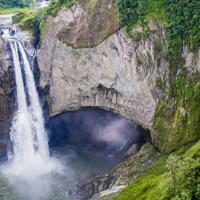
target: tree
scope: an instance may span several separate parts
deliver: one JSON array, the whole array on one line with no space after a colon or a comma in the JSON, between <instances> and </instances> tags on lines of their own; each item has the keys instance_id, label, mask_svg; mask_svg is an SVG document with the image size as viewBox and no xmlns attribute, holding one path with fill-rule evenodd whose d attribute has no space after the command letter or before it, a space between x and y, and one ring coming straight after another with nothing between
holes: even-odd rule
<instances>
[{"instance_id":1,"label":"tree","mask_svg":"<svg viewBox=\"0 0 200 200\"><path fill-rule=\"evenodd\" d=\"M173 192L174 196L176 195L177 191L177 174L181 164L180 159L177 155L170 155L168 158L166 166L171 175L173 182Z\"/></svg>"}]
</instances>

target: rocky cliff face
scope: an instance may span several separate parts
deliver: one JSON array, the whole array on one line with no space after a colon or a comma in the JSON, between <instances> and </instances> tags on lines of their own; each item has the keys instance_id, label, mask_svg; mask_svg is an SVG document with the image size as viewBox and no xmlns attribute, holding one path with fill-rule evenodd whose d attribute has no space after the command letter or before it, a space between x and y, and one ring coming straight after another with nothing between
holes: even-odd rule
<instances>
[{"instance_id":1,"label":"rocky cliff face","mask_svg":"<svg viewBox=\"0 0 200 200\"><path fill-rule=\"evenodd\" d=\"M156 80L167 80L168 72L168 63L161 57L164 52L165 35L160 24L155 22L150 22L148 25L149 34L147 38L142 27L133 30L143 38L139 41L128 38L124 30L117 31L119 26L116 21L117 16L115 12L110 11L111 15L116 15L107 19L106 23L111 25L106 32L107 39L103 40L99 45L99 36L92 33L103 33L108 26L99 26L105 23L105 19L97 16L91 21L86 12L87 10L80 4L76 4L73 8L69 9L63 8L55 18L48 17L46 27L38 57L39 65L41 73L41 78L40 83L43 88L49 88L49 99L50 115L54 115L64 111L78 109L82 107L99 107L119 113L130 120L147 128L152 128L154 114L159 97L161 92L156 85ZM94 5L92 12L96 13L113 9L113 2L109 0L110 4L99 3ZM87 30L92 30L90 35Z\"/></svg>"},{"instance_id":2,"label":"rocky cliff face","mask_svg":"<svg viewBox=\"0 0 200 200\"><path fill-rule=\"evenodd\" d=\"M60 17L62 17L64 24L60 26L60 31L58 32L58 36L59 40L71 46L76 47L92 47L100 43L106 38L110 36L110 34L115 33L119 28L119 21L117 16L118 10L117 12L117 7L113 0L90 0L86 1L78 0L76 6L72 9L72 13L66 12L60 12ZM61 20L59 17L57 22ZM67 27L66 24L66 19L67 21Z\"/></svg>"},{"instance_id":3,"label":"rocky cliff face","mask_svg":"<svg viewBox=\"0 0 200 200\"><path fill-rule=\"evenodd\" d=\"M92 1L88 0L83 5L82 0L71 8L62 8L55 18L51 17L47 17L47 23L43 30L41 48L39 51L38 58L41 75L40 84L47 91L50 114L52 116L62 112L81 108L82 107L99 107L119 113L133 122L151 130L151 134L154 145L162 151L172 151L186 144L196 141L199 137L199 112L198 108L199 100L199 85L198 78L194 78L199 70L199 51L194 52L190 52L186 46L183 47L182 60L183 65L178 68L176 73L172 74L168 72L173 68L166 60L168 49L167 39L161 22L150 20L146 23L134 27L130 38L123 29L119 29L119 25L115 3L111 0ZM174 88L175 95L170 96L169 91ZM177 86L173 88L173 83ZM180 87L179 82L183 83Z\"/></svg>"},{"instance_id":4,"label":"rocky cliff face","mask_svg":"<svg viewBox=\"0 0 200 200\"><path fill-rule=\"evenodd\" d=\"M6 44L0 36L0 131L1 129L0 134L0 155L5 155L7 143L7 139L9 135L9 133L8 135L11 120L12 108L13 103L12 102L12 76L12 72L9 68L10 65L9 60L9 55L7 51Z\"/></svg>"}]
</instances>

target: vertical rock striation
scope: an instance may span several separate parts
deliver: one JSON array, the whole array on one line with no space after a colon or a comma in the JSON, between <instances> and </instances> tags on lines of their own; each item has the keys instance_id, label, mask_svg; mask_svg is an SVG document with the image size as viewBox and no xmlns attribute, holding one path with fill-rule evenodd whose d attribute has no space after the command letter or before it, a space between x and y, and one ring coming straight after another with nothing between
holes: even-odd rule
<instances>
[{"instance_id":1,"label":"vertical rock striation","mask_svg":"<svg viewBox=\"0 0 200 200\"><path fill-rule=\"evenodd\" d=\"M108 30L106 37L101 42L95 34L104 31L106 27L97 26L96 23L103 24L105 19L100 17L94 18L92 22L88 20L88 10L80 4L76 4L72 9L63 8L55 18L48 17L45 32L42 36L42 43L39 51L38 60L41 73L41 78L40 83L43 88L49 88L49 101L50 115L54 115L64 111L78 109L82 107L98 107L117 112L138 124L140 124L147 128L152 128L154 114L158 100L161 92L155 84L157 79L167 80L168 72L168 63L161 57L165 50L163 45L157 45L165 43L165 36L161 26L158 22L150 22L148 28L150 33L149 36L138 41L128 38L124 30L118 30L119 24ZM92 14L108 10L113 8L111 0L106 9L104 4L93 5ZM110 24L118 23L113 21L114 17L108 18ZM116 13L110 12L111 17L113 15L117 18ZM135 30L143 34L143 29ZM89 34L87 30L91 30L93 34Z\"/></svg>"},{"instance_id":2,"label":"vertical rock striation","mask_svg":"<svg viewBox=\"0 0 200 200\"><path fill-rule=\"evenodd\" d=\"M5 155L7 143L7 139L9 136L9 129L11 121L11 117L13 108L12 93L12 72L9 68L10 64L9 63L9 57L7 49L6 44L0 35L0 131L0 156Z\"/></svg>"}]
</instances>

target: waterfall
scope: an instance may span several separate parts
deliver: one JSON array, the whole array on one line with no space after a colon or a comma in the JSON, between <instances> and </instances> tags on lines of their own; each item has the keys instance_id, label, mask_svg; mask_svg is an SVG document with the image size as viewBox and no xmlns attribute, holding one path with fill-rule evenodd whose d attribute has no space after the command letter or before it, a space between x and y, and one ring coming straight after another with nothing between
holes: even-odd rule
<instances>
[{"instance_id":1,"label":"waterfall","mask_svg":"<svg viewBox=\"0 0 200 200\"><path fill-rule=\"evenodd\" d=\"M9 41L10 44L14 66L17 96L16 100L17 104L17 109L14 116L10 133L10 136L13 147L13 151L9 157L9 161L16 172L30 174L30 170L33 169L38 170L42 172L42 168L45 168L45 172L52 169L53 166L46 164L50 162L49 155L48 140L44 125L44 121L42 109L40 105L39 99L35 84L34 78L28 58L25 50L23 46L20 41L14 40ZM24 72L24 79L23 81L22 67Z\"/></svg>"},{"instance_id":2,"label":"waterfall","mask_svg":"<svg viewBox=\"0 0 200 200\"><path fill-rule=\"evenodd\" d=\"M17 98L17 110L14 117L12 124L10 135L13 146L14 156L13 154L14 159L19 161L28 159L29 155L32 158L34 154L34 149L32 148L34 144L33 141L34 139L32 133L32 128L30 122L30 117L26 100L25 87L23 81L20 63L18 50L16 41L10 43L13 59L13 63L15 67L15 78L16 82ZM27 154L28 151L28 156Z\"/></svg>"},{"instance_id":3,"label":"waterfall","mask_svg":"<svg viewBox=\"0 0 200 200\"><path fill-rule=\"evenodd\" d=\"M49 155L48 144L47 135L45 131L44 125L44 121L43 114L39 101L39 99L36 88L32 71L25 51L21 43L19 41L18 43L19 49L21 53L23 59L24 67L25 74L28 91L29 98L30 102L29 110L31 115L32 133L32 134L37 140L37 142L35 144L38 150L38 154L39 153L45 158L47 158Z\"/></svg>"}]
</instances>

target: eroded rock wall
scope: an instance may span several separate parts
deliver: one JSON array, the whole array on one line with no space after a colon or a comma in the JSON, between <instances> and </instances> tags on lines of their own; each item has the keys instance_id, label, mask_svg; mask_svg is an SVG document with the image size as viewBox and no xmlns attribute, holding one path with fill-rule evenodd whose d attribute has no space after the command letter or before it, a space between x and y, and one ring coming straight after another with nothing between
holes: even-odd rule
<instances>
[{"instance_id":1,"label":"eroded rock wall","mask_svg":"<svg viewBox=\"0 0 200 200\"><path fill-rule=\"evenodd\" d=\"M56 18L48 17L45 33L42 37L41 49L39 51L38 58L41 75L40 83L43 88L50 88L49 93L49 98L50 116L55 115L64 111L78 109L81 107L99 107L117 112L126 117L130 120L147 128L152 128L154 114L160 94L160 90L156 86L156 79L167 80L168 72L168 64L162 57L165 45L160 45L158 49L158 44L165 44L165 35L159 23L155 22L150 22L148 26L150 33L148 37L144 38L140 41L134 41L126 36L125 30L120 30L114 33L110 30L110 36L98 45L91 48L83 44L81 48L74 48L74 46L60 39L59 35L63 32L63 28L70 29L70 24L83 24L78 20L82 19L84 8L83 10L79 4L70 9L63 8ZM95 32L101 32L105 27L95 27ZM80 32L74 31L74 36ZM143 35L143 30L138 29ZM94 18L93 24L97 23Z\"/></svg>"},{"instance_id":2,"label":"eroded rock wall","mask_svg":"<svg viewBox=\"0 0 200 200\"><path fill-rule=\"evenodd\" d=\"M151 128L153 123L153 119L160 92L155 83L157 79L167 80L168 72L168 63L160 56L164 50L164 45L156 52L156 43L164 44L165 39L164 32L159 23L149 23L150 36L138 42L128 38L124 30L120 30L113 34L110 31L110 36L101 43L94 47L89 49L87 45L81 48L76 48L65 41L61 40L59 36L66 29L73 30L73 34L70 33L71 41L75 42L80 30L71 29L71 24L78 24L82 25L85 15L84 10L79 4L70 9L65 8L61 10L56 18L49 17L47 21L47 25L43 36L42 43L38 58L41 75L40 83L43 88L50 88L48 101L50 109L50 116L55 115L64 111L77 109L88 106L99 107L117 112L134 122L143 125L144 127ZM101 32L105 27L94 27L94 32ZM68 34L66 34L66 40L68 40ZM86 34L84 37L91 36Z\"/></svg>"},{"instance_id":3,"label":"eroded rock wall","mask_svg":"<svg viewBox=\"0 0 200 200\"><path fill-rule=\"evenodd\" d=\"M12 112L13 108L12 95L12 72L10 68L9 69L10 64L9 59L9 55L7 49L7 45L0 35L0 157L2 154L2 156L6 154L7 140L9 136L9 129L11 121Z\"/></svg>"}]
</instances>

